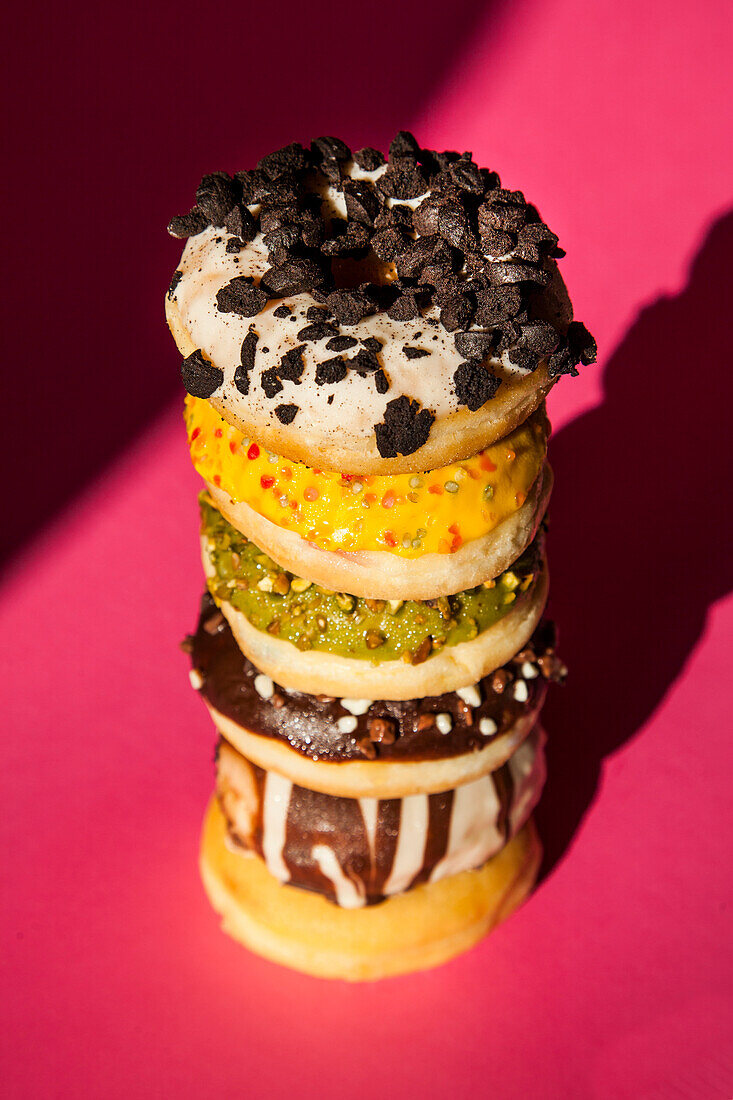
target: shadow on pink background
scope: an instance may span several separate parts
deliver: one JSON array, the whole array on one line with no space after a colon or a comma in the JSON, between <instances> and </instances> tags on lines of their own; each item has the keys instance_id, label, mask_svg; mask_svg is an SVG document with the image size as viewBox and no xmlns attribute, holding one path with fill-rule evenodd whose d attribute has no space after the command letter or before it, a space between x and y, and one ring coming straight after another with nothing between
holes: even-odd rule
<instances>
[{"instance_id":1,"label":"shadow on pink background","mask_svg":"<svg viewBox=\"0 0 733 1100\"><path fill-rule=\"evenodd\" d=\"M12 1097L375 1096L729 1100L733 1093L733 948L731 942L731 607L729 267L733 243L730 146L724 124L733 93L729 5L620 0L506 0L504 4L379 5L330 13L289 3L270 8L151 4L141 10L23 7L6 68L17 156L6 213L8 264L4 430L15 494L4 529L7 576L0 598L5 730L0 828L6 868L0 895L4 993L0 1018L2 1093ZM178 360L162 321L162 295L178 254L162 230L171 213L185 208L201 171L247 163L281 142L335 131L355 144L382 143L406 124L428 145L469 148L537 202L569 253L562 266L580 315L599 338L601 363L553 391L552 604L572 678L548 705L550 779L539 817L548 848L543 881L529 904L476 951L433 973L357 988L309 980L247 955L220 934L197 881L199 819L212 785L213 736L175 643L191 627L202 582L196 552L195 477L188 465L177 394Z\"/></svg>"}]
</instances>

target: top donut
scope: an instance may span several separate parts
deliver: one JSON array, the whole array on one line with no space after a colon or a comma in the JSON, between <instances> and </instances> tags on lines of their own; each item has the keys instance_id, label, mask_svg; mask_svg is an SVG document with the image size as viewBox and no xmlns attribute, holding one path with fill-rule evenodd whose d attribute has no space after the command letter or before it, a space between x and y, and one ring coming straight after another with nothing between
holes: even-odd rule
<instances>
[{"instance_id":1,"label":"top donut","mask_svg":"<svg viewBox=\"0 0 733 1100\"><path fill-rule=\"evenodd\" d=\"M184 360L182 374L188 393L208 400L231 425L284 457L340 472L386 474L428 470L471 456L512 430L537 408L557 378L595 360L595 343L583 325L575 321L555 260L563 254L556 238L521 192L502 189L498 175L476 165L469 153L423 150L411 134L401 131L390 145L388 158L370 147L353 152L336 137L317 138L308 150L296 142L262 158L253 170L205 175L191 211L170 221L169 233L188 240L165 301L168 323Z\"/></svg>"}]
</instances>

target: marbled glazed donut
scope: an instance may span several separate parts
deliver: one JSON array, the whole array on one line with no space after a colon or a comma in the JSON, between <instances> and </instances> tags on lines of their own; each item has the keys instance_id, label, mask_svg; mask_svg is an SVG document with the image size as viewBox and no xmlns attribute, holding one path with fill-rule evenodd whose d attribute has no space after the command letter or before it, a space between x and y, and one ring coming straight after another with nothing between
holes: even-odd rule
<instances>
[{"instance_id":1,"label":"marbled glazed donut","mask_svg":"<svg viewBox=\"0 0 733 1100\"><path fill-rule=\"evenodd\" d=\"M318 977L356 981L369 981L437 966L472 947L525 900L534 885L542 851L532 820L479 870L461 872L433 883L422 884L379 905L353 909L340 908L318 894L282 885L258 858L232 849L228 842L225 818L213 798L203 826L200 860L202 880L212 906L221 916L223 930L254 952L280 964Z\"/></svg>"},{"instance_id":2,"label":"marbled glazed donut","mask_svg":"<svg viewBox=\"0 0 733 1100\"><path fill-rule=\"evenodd\" d=\"M398 701L327 697L288 691L263 674L241 653L221 612L208 594L203 597L197 631L185 643L191 658L191 677L222 735L247 758L264 769L276 771L296 785L339 796L397 798L419 793L444 791L473 780L502 766L534 727L549 682L562 680L566 670L556 654L554 626L543 622L526 647L499 671L466 689L420 699Z\"/></svg>"},{"instance_id":3,"label":"marbled glazed donut","mask_svg":"<svg viewBox=\"0 0 733 1100\"><path fill-rule=\"evenodd\" d=\"M307 151L296 142L262 159L253 171L204 176L192 212L171 222L170 232L189 239L166 299L167 320L183 358L183 379L190 394L208 400L231 425L284 458L350 474L391 474L434 469L467 458L514 430L540 404L556 378L595 358L595 345L583 325L571 321L570 302L556 267L557 239L520 192L502 189L497 174L478 167L468 154L422 150L412 135L403 132L391 143L388 162L374 149L352 152L336 138L317 139Z\"/></svg>"},{"instance_id":4,"label":"marbled glazed donut","mask_svg":"<svg viewBox=\"0 0 733 1100\"><path fill-rule=\"evenodd\" d=\"M218 745L216 791L232 842L257 854L277 880L320 893L343 908L359 908L408 891L423 882L431 882L482 866L524 826L539 798L545 778L544 735L538 726L501 768L451 790L390 799L337 797L300 787L278 773L258 768L223 740Z\"/></svg>"}]
</instances>

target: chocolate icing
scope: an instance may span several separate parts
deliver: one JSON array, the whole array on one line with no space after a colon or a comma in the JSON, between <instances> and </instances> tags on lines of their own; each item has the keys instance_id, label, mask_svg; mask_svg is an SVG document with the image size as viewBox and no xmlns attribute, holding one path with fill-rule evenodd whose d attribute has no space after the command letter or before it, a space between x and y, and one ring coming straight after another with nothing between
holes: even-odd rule
<instances>
[{"instance_id":1,"label":"chocolate icing","mask_svg":"<svg viewBox=\"0 0 733 1100\"><path fill-rule=\"evenodd\" d=\"M559 679L562 671L554 655L554 626L548 622L541 624L526 649L504 667L506 685L500 693L492 688L493 673L480 682L481 704L475 708L467 705L456 692L408 701L374 701L365 714L356 717L356 729L349 734L338 730L338 719L351 715L338 699L309 695L277 687L271 699L262 698L253 684L259 670L241 653L228 625L207 592L202 599L197 631L185 646L191 654L192 666L202 678L201 694L208 703L226 717L256 734L275 738L313 760L336 762L371 759L413 761L447 758L478 750L511 728L520 717L538 711L544 701L547 679ZM525 680L528 697L522 704L513 698L512 683L519 678L526 659L538 675ZM393 743L371 741L370 726L374 719L387 719L396 735ZM440 732L436 724L418 729L419 718L428 714L450 714L453 726L448 736ZM485 735L480 732L481 718L491 718L497 725L496 733Z\"/></svg>"}]
</instances>

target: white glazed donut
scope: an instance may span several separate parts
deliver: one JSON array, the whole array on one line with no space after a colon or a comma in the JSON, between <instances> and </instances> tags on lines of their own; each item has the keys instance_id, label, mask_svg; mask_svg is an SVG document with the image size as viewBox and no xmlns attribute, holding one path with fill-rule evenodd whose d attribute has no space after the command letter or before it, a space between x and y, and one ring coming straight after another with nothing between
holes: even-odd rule
<instances>
[{"instance_id":1,"label":"white glazed donut","mask_svg":"<svg viewBox=\"0 0 733 1100\"><path fill-rule=\"evenodd\" d=\"M229 423L284 457L351 473L393 473L434 468L471 455L515 428L540 404L556 377L594 358L594 345L582 325L571 323L571 306L555 263L557 241L521 193L501 190L497 175L478 169L468 154L436 154L419 148L412 135L400 134L391 145L388 165L373 149L353 154L336 139L318 139L307 153L296 143L262 160L256 169L231 179L222 172L203 178L192 213L171 223L173 235L189 237L166 302L168 323L184 360L184 381L190 393L208 399Z\"/></svg>"}]
</instances>

